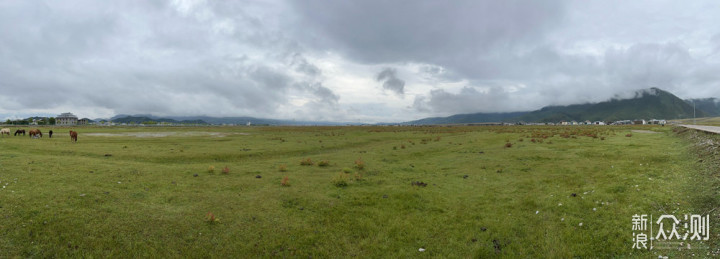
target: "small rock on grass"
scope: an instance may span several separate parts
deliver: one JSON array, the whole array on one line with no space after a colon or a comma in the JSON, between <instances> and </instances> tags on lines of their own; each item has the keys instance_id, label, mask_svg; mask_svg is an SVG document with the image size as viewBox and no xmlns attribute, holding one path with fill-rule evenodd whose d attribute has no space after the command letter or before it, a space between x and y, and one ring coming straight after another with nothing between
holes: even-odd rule
<instances>
[{"instance_id":1,"label":"small rock on grass","mask_svg":"<svg viewBox=\"0 0 720 259\"><path fill-rule=\"evenodd\" d=\"M255 178L259 178L258 179L263 177L260 175L256 175Z\"/></svg>"}]
</instances>

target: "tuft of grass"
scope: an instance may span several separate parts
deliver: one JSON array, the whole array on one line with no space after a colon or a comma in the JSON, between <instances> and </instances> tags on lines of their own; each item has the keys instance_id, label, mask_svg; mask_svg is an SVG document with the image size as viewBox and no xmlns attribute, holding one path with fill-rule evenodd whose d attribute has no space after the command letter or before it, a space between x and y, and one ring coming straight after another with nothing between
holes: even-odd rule
<instances>
[{"instance_id":1,"label":"tuft of grass","mask_svg":"<svg viewBox=\"0 0 720 259\"><path fill-rule=\"evenodd\" d=\"M222 170L222 174L229 174L230 170L228 166L225 166Z\"/></svg>"},{"instance_id":2,"label":"tuft of grass","mask_svg":"<svg viewBox=\"0 0 720 259\"><path fill-rule=\"evenodd\" d=\"M347 174L349 174L353 172L354 171L350 168L343 168L342 171L343 172Z\"/></svg>"},{"instance_id":3,"label":"tuft of grass","mask_svg":"<svg viewBox=\"0 0 720 259\"><path fill-rule=\"evenodd\" d=\"M331 181L333 185L337 186L338 187L344 187L348 186L348 184L349 178L347 174L343 173L339 173L333 177Z\"/></svg>"},{"instance_id":4,"label":"tuft of grass","mask_svg":"<svg viewBox=\"0 0 720 259\"><path fill-rule=\"evenodd\" d=\"M287 166L283 164L284 165L280 165L278 168L279 171L282 172L286 172L287 170Z\"/></svg>"},{"instance_id":5,"label":"tuft of grass","mask_svg":"<svg viewBox=\"0 0 720 259\"><path fill-rule=\"evenodd\" d=\"M301 160L300 165L306 166L310 166L314 164L314 162L310 159L312 158L306 158L305 160Z\"/></svg>"},{"instance_id":6,"label":"tuft of grass","mask_svg":"<svg viewBox=\"0 0 720 259\"><path fill-rule=\"evenodd\" d=\"M289 179L286 175L282 180L281 182L281 186L285 187L289 187L290 186Z\"/></svg>"},{"instance_id":7,"label":"tuft of grass","mask_svg":"<svg viewBox=\"0 0 720 259\"><path fill-rule=\"evenodd\" d=\"M624 136L628 137L632 137L634 135L630 134L627 134Z\"/></svg>"},{"instance_id":8,"label":"tuft of grass","mask_svg":"<svg viewBox=\"0 0 720 259\"><path fill-rule=\"evenodd\" d=\"M210 166L209 167L207 171L209 172L207 173L214 173L215 169L216 168L212 165Z\"/></svg>"},{"instance_id":9,"label":"tuft of grass","mask_svg":"<svg viewBox=\"0 0 720 259\"><path fill-rule=\"evenodd\" d=\"M318 162L318 166L321 167L325 167L330 165L329 161L327 160L320 160L322 161Z\"/></svg>"},{"instance_id":10,"label":"tuft of grass","mask_svg":"<svg viewBox=\"0 0 720 259\"><path fill-rule=\"evenodd\" d=\"M359 159L355 160L354 165L355 163L355 168L357 168L359 170L363 170L365 167L365 163L361 158L357 158Z\"/></svg>"},{"instance_id":11,"label":"tuft of grass","mask_svg":"<svg viewBox=\"0 0 720 259\"><path fill-rule=\"evenodd\" d=\"M511 148L512 147L512 143L508 142L506 143L505 144L505 148Z\"/></svg>"}]
</instances>

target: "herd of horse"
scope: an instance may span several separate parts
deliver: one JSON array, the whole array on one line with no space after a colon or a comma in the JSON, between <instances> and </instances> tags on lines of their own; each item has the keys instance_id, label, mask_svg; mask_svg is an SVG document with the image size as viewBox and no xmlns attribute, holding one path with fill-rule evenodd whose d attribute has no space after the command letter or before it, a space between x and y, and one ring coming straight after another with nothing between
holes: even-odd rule
<instances>
[{"instance_id":1,"label":"herd of horse","mask_svg":"<svg viewBox=\"0 0 720 259\"><path fill-rule=\"evenodd\" d=\"M43 133L38 129L32 129L27 131L27 133L31 138L41 138L43 137ZM10 136L11 132L12 131L8 128L2 128L4 129L0 129L0 136L2 136L6 135ZM71 139L71 141L76 142L77 142L77 134L79 134L75 131L71 130L69 132ZM22 129L19 129L14 132L14 136L21 136L19 135L25 136L26 134L26 130ZM53 134L53 130L49 130L48 134L49 138L52 138Z\"/></svg>"}]
</instances>

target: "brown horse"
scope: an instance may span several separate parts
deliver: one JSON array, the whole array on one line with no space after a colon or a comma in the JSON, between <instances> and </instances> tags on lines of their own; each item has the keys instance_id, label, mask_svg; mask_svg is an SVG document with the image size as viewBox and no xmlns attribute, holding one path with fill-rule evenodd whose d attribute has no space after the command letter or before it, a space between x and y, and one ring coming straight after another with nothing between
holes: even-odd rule
<instances>
[{"instance_id":1,"label":"brown horse","mask_svg":"<svg viewBox=\"0 0 720 259\"><path fill-rule=\"evenodd\" d=\"M30 130L29 133L30 137L33 138L42 138L42 132L38 129L33 129L35 130Z\"/></svg>"},{"instance_id":2,"label":"brown horse","mask_svg":"<svg viewBox=\"0 0 720 259\"><path fill-rule=\"evenodd\" d=\"M69 132L71 139L71 141L76 142L77 142L77 132L70 130Z\"/></svg>"},{"instance_id":3,"label":"brown horse","mask_svg":"<svg viewBox=\"0 0 720 259\"><path fill-rule=\"evenodd\" d=\"M14 136L17 136L21 134L24 136L25 136L26 132L24 129L19 129L15 131Z\"/></svg>"}]
</instances>

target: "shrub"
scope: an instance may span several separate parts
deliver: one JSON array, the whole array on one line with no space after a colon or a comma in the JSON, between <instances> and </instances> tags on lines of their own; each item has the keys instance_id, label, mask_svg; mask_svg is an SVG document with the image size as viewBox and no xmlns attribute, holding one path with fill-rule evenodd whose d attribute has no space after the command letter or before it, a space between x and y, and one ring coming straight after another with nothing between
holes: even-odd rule
<instances>
[{"instance_id":1,"label":"shrub","mask_svg":"<svg viewBox=\"0 0 720 259\"><path fill-rule=\"evenodd\" d=\"M318 162L318 166L321 167L325 167L329 165L329 161L325 160L321 160L323 161Z\"/></svg>"},{"instance_id":2,"label":"shrub","mask_svg":"<svg viewBox=\"0 0 720 259\"><path fill-rule=\"evenodd\" d=\"M215 167L211 165L210 167L209 165L208 172L209 173L214 173Z\"/></svg>"},{"instance_id":3,"label":"shrub","mask_svg":"<svg viewBox=\"0 0 720 259\"><path fill-rule=\"evenodd\" d=\"M359 158L353 163L355 163L355 167L360 170L363 170L365 166L364 160L363 162L361 158Z\"/></svg>"},{"instance_id":4,"label":"shrub","mask_svg":"<svg viewBox=\"0 0 720 259\"><path fill-rule=\"evenodd\" d=\"M284 165L280 165L278 169L280 172L286 172L287 170L287 166L283 164Z\"/></svg>"},{"instance_id":5,"label":"shrub","mask_svg":"<svg viewBox=\"0 0 720 259\"><path fill-rule=\"evenodd\" d=\"M308 158L306 159L301 161L300 164L300 165L309 166L314 164L310 158Z\"/></svg>"},{"instance_id":6,"label":"shrub","mask_svg":"<svg viewBox=\"0 0 720 259\"><path fill-rule=\"evenodd\" d=\"M286 187L290 186L289 182L289 178L286 176L282 179L281 184L282 186Z\"/></svg>"},{"instance_id":7,"label":"shrub","mask_svg":"<svg viewBox=\"0 0 720 259\"><path fill-rule=\"evenodd\" d=\"M354 173L353 177L355 181L360 181L362 180L362 176L361 174L356 172L357 173Z\"/></svg>"},{"instance_id":8,"label":"shrub","mask_svg":"<svg viewBox=\"0 0 720 259\"><path fill-rule=\"evenodd\" d=\"M333 185L337 186L338 187L343 187L348 186L348 176L344 173L339 173L339 174L333 177L332 180Z\"/></svg>"},{"instance_id":9,"label":"shrub","mask_svg":"<svg viewBox=\"0 0 720 259\"><path fill-rule=\"evenodd\" d=\"M226 165L222 170L222 173L225 174L229 174L230 170Z\"/></svg>"}]
</instances>

